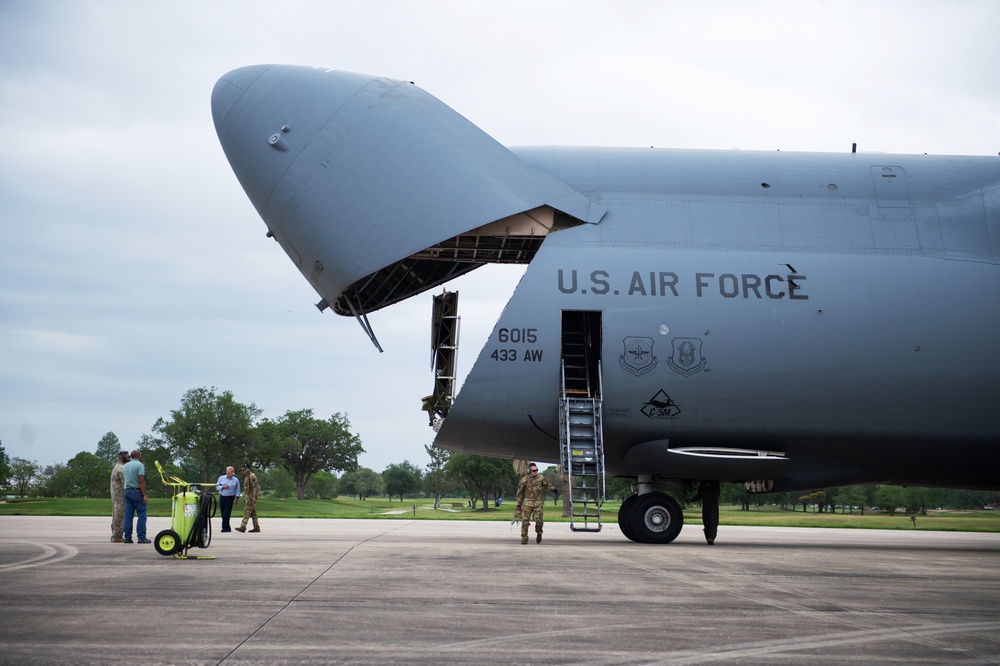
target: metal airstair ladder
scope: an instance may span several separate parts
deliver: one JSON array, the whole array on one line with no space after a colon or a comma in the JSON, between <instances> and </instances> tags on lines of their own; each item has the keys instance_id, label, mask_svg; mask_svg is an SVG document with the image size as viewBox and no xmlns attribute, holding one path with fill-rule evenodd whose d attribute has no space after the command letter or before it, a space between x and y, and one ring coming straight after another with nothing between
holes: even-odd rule
<instances>
[{"instance_id":1,"label":"metal airstair ladder","mask_svg":"<svg viewBox=\"0 0 1000 666\"><path fill-rule=\"evenodd\" d=\"M579 324L564 322L561 394L559 404L561 467L567 486L567 494L570 505L570 526L572 531L600 532L602 526L600 510L605 498L605 484L602 424L601 377L599 365L589 352L591 346L590 333L582 320Z\"/></svg>"},{"instance_id":2,"label":"metal airstair ladder","mask_svg":"<svg viewBox=\"0 0 1000 666\"><path fill-rule=\"evenodd\" d=\"M423 399L423 410L428 411L431 425L437 432L449 411L454 399L459 339L460 319L457 306L458 293L445 290L441 295L433 297L431 343L431 366L434 373L434 386L433 393Z\"/></svg>"}]
</instances>

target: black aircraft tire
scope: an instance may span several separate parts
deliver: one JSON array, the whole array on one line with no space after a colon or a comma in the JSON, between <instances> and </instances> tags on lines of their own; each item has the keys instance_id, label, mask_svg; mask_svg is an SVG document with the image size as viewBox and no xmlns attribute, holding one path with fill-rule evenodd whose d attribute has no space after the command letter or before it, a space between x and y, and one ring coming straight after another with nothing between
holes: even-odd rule
<instances>
[{"instance_id":1,"label":"black aircraft tire","mask_svg":"<svg viewBox=\"0 0 1000 666\"><path fill-rule=\"evenodd\" d=\"M680 533L683 526L683 513L677 502L669 495L662 493L655 492L636 496L636 498L629 508L630 517L629 524L634 536L634 540L645 543L664 544L672 542Z\"/></svg>"},{"instance_id":2,"label":"black aircraft tire","mask_svg":"<svg viewBox=\"0 0 1000 666\"><path fill-rule=\"evenodd\" d=\"M180 536L174 531L170 529L158 533L153 542L155 550L160 554L166 556L171 555L180 550L182 546Z\"/></svg>"},{"instance_id":3,"label":"black aircraft tire","mask_svg":"<svg viewBox=\"0 0 1000 666\"><path fill-rule=\"evenodd\" d=\"M637 541L634 535L630 521L631 512L630 507L637 497L637 495L631 495L622 502L618 515L618 523L620 531L629 539L633 541Z\"/></svg>"}]
</instances>

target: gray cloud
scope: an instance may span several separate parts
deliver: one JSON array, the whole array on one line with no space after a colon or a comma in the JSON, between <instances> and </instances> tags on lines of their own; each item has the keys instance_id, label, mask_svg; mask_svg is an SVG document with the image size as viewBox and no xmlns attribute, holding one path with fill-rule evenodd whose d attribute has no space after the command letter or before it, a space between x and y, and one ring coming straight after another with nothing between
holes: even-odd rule
<instances>
[{"instance_id":1,"label":"gray cloud","mask_svg":"<svg viewBox=\"0 0 1000 666\"><path fill-rule=\"evenodd\" d=\"M378 355L355 322L315 310L316 296L272 240L236 182L215 137L208 100L216 78L232 68L262 62L313 64L413 80L506 144L650 145L684 147L847 151L852 141L877 151L996 154L1000 141L997 107L998 42L990 33L1000 22L1000 6L990 2L911 2L904 6L863 3L602 3L580 2L429 3L181 2L167 5L14 1L0 4L0 124L4 129L0 171L0 438L9 455L62 463L113 430L126 445L138 439L192 387L215 386L278 417L286 410L312 408L318 415L345 412L368 449L361 462L377 470L405 458L422 465L432 435L418 401L430 391L428 297L371 316L386 353ZM499 267L462 278L463 336L459 370L468 371L520 273Z\"/></svg>"}]
</instances>

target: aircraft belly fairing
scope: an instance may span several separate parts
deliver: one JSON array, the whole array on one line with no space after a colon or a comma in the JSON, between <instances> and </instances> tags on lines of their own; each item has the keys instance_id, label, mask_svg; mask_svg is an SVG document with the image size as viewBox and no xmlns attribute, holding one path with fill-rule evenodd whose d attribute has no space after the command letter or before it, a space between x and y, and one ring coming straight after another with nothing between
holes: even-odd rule
<instances>
[{"instance_id":1,"label":"aircraft belly fairing","mask_svg":"<svg viewBox=\"0 0 1000 666\"><path fill-rule=\"evenodd\" d=\"M414 84L355 74L286 66L261 66L231 71L217 84L212 103L217 132L234 171L273 236L321 296L320 307L357 317L378 346L365 315L491 262L529 265L454 401L451 377L426 402L441 448L519 459L559 462L569 475L578 465L588 483L606 472L637 477L640 501L625 501L619 518L624 533L637 541L666 542L676 537L682 517L675 501L650 489L653 476L718 482L743 479L753 491L802 489L869 482L997 488L1000 451L1000 358L995 341L1000 325L1000 163L996 158L589 148L506 148Z\"/></svg>"}]
</instances>

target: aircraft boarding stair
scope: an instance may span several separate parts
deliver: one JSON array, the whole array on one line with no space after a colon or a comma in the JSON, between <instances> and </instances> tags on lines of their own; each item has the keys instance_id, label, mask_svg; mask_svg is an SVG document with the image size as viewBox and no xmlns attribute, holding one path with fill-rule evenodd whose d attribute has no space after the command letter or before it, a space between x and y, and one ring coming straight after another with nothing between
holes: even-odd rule
<instances>
[{"instance_id":1,"label":"aircraft boarding stair","mask_svg":"<svg viewBox=\"0 0 1000 666\"><path fill-rule=\"evenodd\" d=\"M599 360L594 358L595 342L587 325L586 313L564 312L562 376L562 391L559 404L561 470L566 481L570 510L570 526L572 531L600 531L602 526L600 510L605 498L604 455L603 451L601 383ZM595 349L601 348L598 340Z\"/></svg>"}]
</instances>

